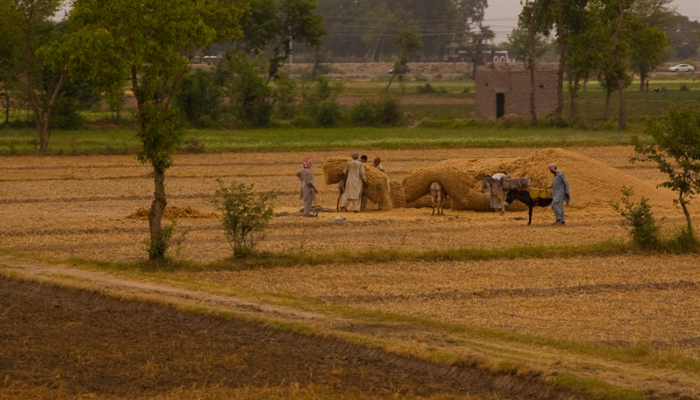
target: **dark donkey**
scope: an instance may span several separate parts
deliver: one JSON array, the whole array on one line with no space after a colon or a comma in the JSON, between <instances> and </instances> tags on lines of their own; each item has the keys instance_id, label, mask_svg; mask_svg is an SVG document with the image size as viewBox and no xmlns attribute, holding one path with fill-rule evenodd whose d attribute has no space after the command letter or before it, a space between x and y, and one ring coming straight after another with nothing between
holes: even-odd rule
<instances>
[{"instance_id":1,"label":"dark donkey","mask_svg":"<svg viewBox=\"0 0 700 400\"><path fill-rule=\"evenodd\" d=\"M510 205L513 201L518 200L527 205L528 207L529 218L528 225L531 225L533 207L537 206L542 207L546 207L550 206L553 200L551 196L547 196L547 194L551 194L551 190L541 189L537 189L542 196L538 196L537 198L533 199L530 194L530 190L512 189L507 194L505 200L506 206Z\"/></svg>"}]
</instances>

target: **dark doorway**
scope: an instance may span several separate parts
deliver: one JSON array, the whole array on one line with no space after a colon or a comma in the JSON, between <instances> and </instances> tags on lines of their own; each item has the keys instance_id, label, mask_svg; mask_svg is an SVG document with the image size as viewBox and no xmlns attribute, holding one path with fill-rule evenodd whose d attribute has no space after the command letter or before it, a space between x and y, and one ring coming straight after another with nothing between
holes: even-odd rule
<instances>
[{"instance_id":1,"label":"dark doorway","mask_svg":"<svg viewBox=\"0 0 700 400\"><path fill-rule=\"evenodd\" d=\"M504 116L505 110L505 94L503 93L497 93L496 96L496 115L497 119L499 119Z\"/></svg>"}]
</instances>

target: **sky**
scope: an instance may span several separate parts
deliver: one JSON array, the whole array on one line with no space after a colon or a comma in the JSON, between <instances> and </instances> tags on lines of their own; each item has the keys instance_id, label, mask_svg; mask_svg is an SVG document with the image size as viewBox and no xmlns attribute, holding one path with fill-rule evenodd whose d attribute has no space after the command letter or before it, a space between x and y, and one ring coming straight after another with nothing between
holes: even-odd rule
<instances>
[{"instance_id":1,"label":"sky","mask_svg":"<svg viewBox=\"0 0 700 400\"><path fill-rule=\"evenodd\" d=\"M521 9L520 0L488 0L488 7L485 13L485 23L490 26L496 35L495 43L507 41L507 36L517 24L517 19ZM673 0L672 4L676 7L676 10L679 14L687 16L690 20L700 20L700 0Z\"/></svg>"}]
</instances>

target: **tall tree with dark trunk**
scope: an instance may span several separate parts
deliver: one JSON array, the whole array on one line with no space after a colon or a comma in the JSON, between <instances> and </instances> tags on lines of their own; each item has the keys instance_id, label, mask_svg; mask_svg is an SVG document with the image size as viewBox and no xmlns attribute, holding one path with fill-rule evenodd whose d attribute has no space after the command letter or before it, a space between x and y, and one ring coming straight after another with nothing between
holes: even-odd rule
<instances>
[{"instance_id":1,"label":"tall tree with dark trunk","mask_svg":"<svg viewBox=\"0 0 700 400\"><path fill-rule=\"evenodd\" d=\"M165 172L173 163L173 157L180 139L180 128L171 106L178 84L189 68L189 61L195 51L207 46L216 40L233 39L242 35L239 22L245 9L237 1L230 0L81 0L75 3L71 15L74 25L74 32L62 45L73 50L76 67L74 72L90 79L98 90L112 93L121 91L124 77L129 77L129 85L137 100L138 137L143 145L137 159L152 166L154 179L154 197L149 214L150 242L149 253L150 259L162 259L167 249L171 231L162 227L161 221L167 203L165 188Z\"/></svg>"},{"instance_id":2,"label":"tall tree with dark trunk","mask_svg":"<svg viewBox=\"0 0 700 400\"><path fill-rule=\"evenodd\" d=\"M39 144L41 152L48 150L51 129L50 123L54 105L66 80L67 66L59 66L57 80L50 81L44 64L44 60L40 53L40 49L50 41L56 24L51 20L62 4L62 0L0 0L3 4L0 9L4 9L3 24L13 31L18 40L14 49L15 71L10 80L17 92L21 94L21 100L27 107L31 111L38 134ZM5 95L8 100L10 95Z\"/></svg>"},{"instance_id":3,"label":"tall tree with dark trunk","mask_svg":"<svg viewBox=\"0 0 700 400\"><path fill-rule=\"evenodd\" d=\"M539 60L549 48L548 42L546 36L537 29L540 24L539 20L542 16L542 9L538 0L522 1L523 9L519 17L519 27L512 32L508 37L510 44L518 56L523 62L530 75L530 86L529 101L531 120L531 126L537 126L536 87L535 74Z\"/></svg>"}]
</instances>

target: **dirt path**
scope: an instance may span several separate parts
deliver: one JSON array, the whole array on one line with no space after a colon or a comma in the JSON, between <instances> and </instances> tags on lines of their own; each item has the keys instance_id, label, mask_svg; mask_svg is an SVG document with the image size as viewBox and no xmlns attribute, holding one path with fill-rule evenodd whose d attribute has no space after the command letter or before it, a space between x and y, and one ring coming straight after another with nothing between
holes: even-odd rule
<instances>
[{"instance_id":1,"label":"dirt path","mask_svg":"<svg viewBox=\"0 0 700 400\"><path fill-rule=\"evenodd\" d=\"M77 395L122 396L133 398L157 395L188 387L208 387L239 389L243 387L272 388L288 385L316 386L340 395L351 392L374 398L394 397L411 398L416 396L460 398L496 395L501 398L544 399L583 398L554 390L531 378L492 375L482 370L464 366L444 366L414 358L390 354L381 350L326 337L303 335L268 328L236 318L230 320L184 312L158 303L121 299L104 294L159 296L160 301L189 299L191 305L226 306L230 310L303 319L317 319L320 315L258 305L228 297L121 279L104 274L60 266L40 265L3 257L0 262L0 271L8 271L34 277L71 276L71 280L100 290L74 289L0 276L0 373L5 382L0 384L0 398L22 398L34 385L70 398Z\"/></svg>"},{"instance_id":2,"label":"dirt path","mask_svg":"<svg viewBox=\"0 0 700 400\"><path fill-rule=\"evenodd\" d=\"M128 279L105 273L2 256L0 264L0 376L10 376L0 390L14 382L56 386L80 394L119 395L127 392L143 396L179 388L184 381L191 386L205 386L207 381L235 389L243 385L279 385L292 383L330 386L333 391L355 390L370 396L419 396L496 395L503 398L578 398L554 390L540 379L563 373L614 382L624 387L648 388L672 396L697 392L699 388L695 373L621 362L544 347L480 336L473 337L463 332L392 322L363 321L361 317L348 319L321 312L302 311L274 304L269 298L244 299L199 290ZM348 336L404 353L440 352L459 355L465 362L452 366L440 365L330 338ZM281 345L262 352L257 350L229 356L239 364L225 371L212 373L222 362L213 356L229 349L247 349L259 342L235 342L239 336L265 338L261 343ZM479 359L506 360L528 367L516 375L494 375L472 365L478 365L468 360ZM265 321L282 326L301 325L326 333L328 337L302 336L267 329L245 320ZM161 304L175 304L181 308L213 310L246 317L230 321L182 312ZM149 369L147 376L111 377L107 383L89 383L116 368L125 371ZM49 285L17 282L11 277L53 282ZM57 288L55 282L82 290ZM242 371L253 376L230 378ZM73 361L85 368L70 367Z\"/></svg>"}]
</instances>

